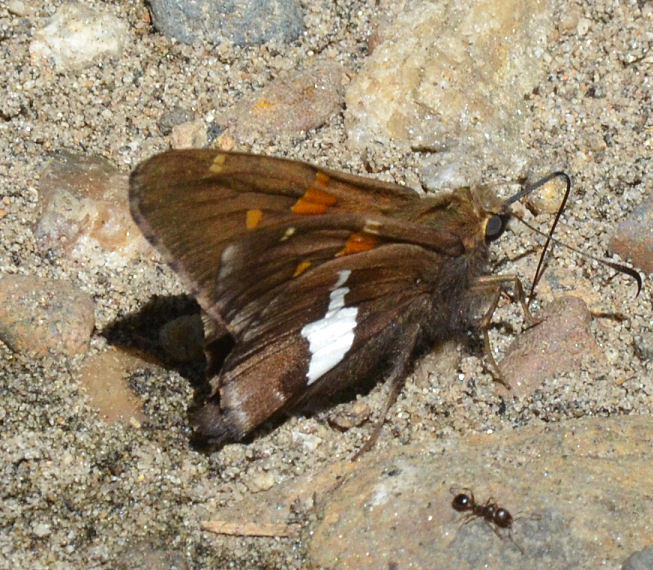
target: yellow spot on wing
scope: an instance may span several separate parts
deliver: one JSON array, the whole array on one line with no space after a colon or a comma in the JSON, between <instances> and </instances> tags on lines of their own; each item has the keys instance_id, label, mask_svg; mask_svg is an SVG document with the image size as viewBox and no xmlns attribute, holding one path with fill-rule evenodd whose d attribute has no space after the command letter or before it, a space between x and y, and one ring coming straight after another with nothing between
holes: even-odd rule
<instances>
[{"instance_id":1,"label":"yellow spot on wing","mask_svg":"<svg viewBox=\"0 0 653 570\"><path fill-rule=\"evenodd\" d=\"M223 154L217 154L209 168L210 172L217 174L221 172L227 157Z\"/></svg>"},{"instance_id":2,"label":"yellow spot on wing","mask_svg":"<svg viewBox=\"0 0 653 570\"><path fill-rule=\"evenodd\" d=\"M246 226L249 231L257 227L261 220L263 216L262 210L258 209L247 210L246 217Z\"/></svg>"},{"instance_id":3,"label":"yellow spot on wing","mask_svg":"<svg viewBox=\"0 0 653 570\"><path fill-rule=\"evenodd\" d=\"M304 272L311 266L311 262L307 260L300 262L297 266L293 275L293 277L296 277L300 275Z\"/></svg>"}]
</instances>

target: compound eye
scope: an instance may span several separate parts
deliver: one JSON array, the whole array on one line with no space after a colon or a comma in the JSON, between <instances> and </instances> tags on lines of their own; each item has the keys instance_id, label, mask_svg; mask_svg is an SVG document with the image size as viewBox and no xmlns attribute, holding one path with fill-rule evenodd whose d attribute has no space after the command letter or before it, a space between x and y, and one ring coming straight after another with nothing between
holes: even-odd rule
<instances>
[{"instance_id":1,"label":"compound eye","mask_svg":"<svg viewBox=\"0 0 653 570\"><path fill-rule=\"evenodd\" d=\"M488 220L486 224L485 231L485 238L488 242L492 241L496 239L503 233L504 227L504 222L503 218L499 215L493 214Z\"/></svg>"}]
</instances>

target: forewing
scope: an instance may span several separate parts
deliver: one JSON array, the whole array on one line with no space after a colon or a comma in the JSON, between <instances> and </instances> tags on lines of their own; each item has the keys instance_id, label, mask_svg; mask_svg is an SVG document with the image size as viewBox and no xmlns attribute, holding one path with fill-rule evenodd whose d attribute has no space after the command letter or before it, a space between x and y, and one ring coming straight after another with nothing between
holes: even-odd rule
<instances>
[{"instance_id":1,"label":"forewing","mask_svg":"<svg viewBox=\"0 0 653 570\"><path fill-rule=\"evenodd\" d=\"M337 258L398 242L419 244L453 256L462 253L459 238L441 229L432 229L396 216L419 199L414 192L399 186L319 168L300 162L254 155L193 149L165 152L144 162L133 172L130 183L130 197L132 214L146 236L164 255L173 268L185 279L205 311L238 337L247 326L244 307L252 301L268 297L279 287Z\"/></svg>"}]
</instances>

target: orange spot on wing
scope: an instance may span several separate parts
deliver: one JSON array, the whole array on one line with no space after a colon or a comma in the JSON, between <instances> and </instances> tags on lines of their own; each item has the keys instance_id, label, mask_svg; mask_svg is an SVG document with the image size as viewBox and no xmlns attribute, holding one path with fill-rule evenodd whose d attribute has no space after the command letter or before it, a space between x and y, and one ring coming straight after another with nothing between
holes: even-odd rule
<instances>
[{"instance_id":1,"label":"orange spot on wing","mask_svg":"<svg viewBox=\"0 0 653 570\"><path fill-rule=\"evenodd\" d=\"M260 222L263 216L262 210L258 209L247 210L246 217L246 226L248 230L256 228Z\"/></svg>"},{"instance_id":2,"label":"orange spot on wing","mask_svg":"<svg viewBox=\"0 0 653 570\"><path fill-rule=\"evenodd\" d=\"M312 185L306 191L302 197L292 206L291 210L297 214L323 214L329 206L334 206L337 202L337 198L319 187L326 187L330 177L322 172L318 172Z\"/></svg>"},{"instance_id":3,"label":"orange spot on wing","mask_svg":"<svg viewBox=\"0 0 653 570\"><path fill-rule=\"evenodd\" d=\"M297 265L297 266L293 275L293 277L296 277L300 275L304 272L311 266L311 262L306 260L301 262Z\"/></svg>"},{"instance_id":4,"label":"orange spot on wing","mask_svg":"<svg viewBox=\"0 0 653 570\"><path fill-rule=\"evenodd\" d=\"M342 256L367 251L373 249L378 243L378 239L367 234L359 233L355 233L350 235L346 243L344 248L337 253L336 256Z\"/></svg>"},{"instance_id":5,"label":"orange spot on wing","mask_svg":"<svg viewBox=\"0 0 653 570\"><path fill-rule=\"evenodd\" d=\"M317 185L326 186L331 178L329 176L322 172L318 171L315 176L315 183L313 184Z\"/></svg>"}]
</instances>

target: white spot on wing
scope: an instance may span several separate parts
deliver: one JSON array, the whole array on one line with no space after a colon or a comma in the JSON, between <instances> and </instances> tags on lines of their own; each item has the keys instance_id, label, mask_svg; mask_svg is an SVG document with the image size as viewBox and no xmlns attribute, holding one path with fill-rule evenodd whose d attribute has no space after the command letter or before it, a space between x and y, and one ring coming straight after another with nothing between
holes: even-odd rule
<instances>
[{"instance_id":1,"label":"white spot on wing","mask_svg":"<svg viewBox=\"0 0 653 570\"><path fill-rule=\"evenodd\" d=\"M300 334L309 341L309 348L311 355L307 377L309 385L340 363L353 344L358 308L354 307L345 308L345 295L349 292L349 288L343 286L351 274L351 270L343 270L338 273L338 279L331 290L329 306L324 317L303 327Z\"/></svg>"},{"instance_id":2,"label":"white spot on wing","mask_svg":"<svg viewBox=\"0 0 653 570\"><path fill-rule=\"evenodd\" d=\"M294 235L296 231L296 227L290 227L288 228L287 228L284 234L279 241L283 241L282 242L287 240Z\"/></svg>"},{"instance_id":3,"label":"white spot on wing","mask_svg":"<svg viewBox=\"0 0 653 570\"><path fill-rule=\"evenodd\" d=\"M225 247L222 252L220 259L220 267L218 276L219 280L224 278L229 275L233 271L234 265L237 260L237 245L231 244Z\"/></svg>"}]
</instances>

